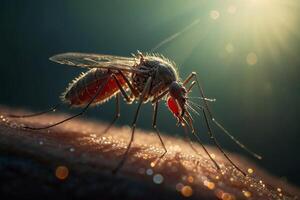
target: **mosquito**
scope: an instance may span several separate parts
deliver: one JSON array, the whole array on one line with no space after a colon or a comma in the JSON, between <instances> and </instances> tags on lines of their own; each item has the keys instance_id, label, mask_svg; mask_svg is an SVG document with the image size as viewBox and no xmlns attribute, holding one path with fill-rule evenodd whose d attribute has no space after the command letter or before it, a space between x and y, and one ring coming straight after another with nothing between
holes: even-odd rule
<instances>
[{"instance_id":1,"label":"mosquito","mask_svg":"<svg viewBox=\"0 0 300 200\"><path fill-rule=\"evenodd\" d=\"M82 53L62 53L49 58L56 63L78 67L87 68L87 72L83 73L71 82L61 97L62 102L74 107L81 107L82 109L79 113L50 125L42 127L24 127L27 129L36 130L47 129L58 125L75 118L85 113L90 106L99 105L115 97L116 109L114 118L104 132L108 131L120 116L120 96L122 95L124 99L127 103L137 102L138 103L131 127L131 136L125 152L113 172L114 173L118 172L127 160L128 154L134 139L136 126L141 107L144 103L151 102L154 109L152 126L156 133L164 150L163 154L158 158L162 158L167 152L166 147L160 135L157 125L157 118L159 101L166 100L166 105L177 120L177 124L185 128L189 128L203 149L218 170L220 167L202 143L195 130L193 125L193 121L190 111L198 113L192 106L196 106L202 112L210 138L224 156L233 166L236 169L244 175L246 175L228 156L217 141L212 130L211 123L215 125L233 140L236 144L256 158L261 160L261 157L247 148L232 135L214 118L208 103L213 100L206 97L203 89L199 81L199 76L196 72L192 72L186 79L181 80L174 62L161 55L152 53L150 54L138 52L137 54L132 54L132 57L124 57L111 55ZM199 95L203 102L203 105L193 104L190 100L189 94L195 85L198 89ZM20 116L10 115L10 117L32 117L56 110L62 104L58 104L48 110L38 113Z\"/></svg>"}]
</instances>

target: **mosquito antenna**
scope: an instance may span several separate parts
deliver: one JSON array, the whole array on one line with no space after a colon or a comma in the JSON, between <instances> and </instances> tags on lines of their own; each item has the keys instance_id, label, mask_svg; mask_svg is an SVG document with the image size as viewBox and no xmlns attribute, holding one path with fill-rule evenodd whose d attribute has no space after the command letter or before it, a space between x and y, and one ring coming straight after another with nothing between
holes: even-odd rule
<instances>
[{"instance_id":1,"label":"mosquito antenna","mask_svg":"<svg viewBox=\"0 0 300 200\"><path fill-rule=\"evenodd\" d=\"M243 149L247 151L249 153L256 158L260 160L262 159L262 156L259 155L252 151L244 145L232 135L216 120L213 117L212 120L214 123L215 124L226 134L238 145Z\"/></svg>"},{"instance_id":2,"label":"mosquito antenna","mask_svg":"<svg viewBox=\"0 0 300 200\"><path fill-rule=\"evenodd\" d=\"M214 136L212 132L212 130L209 124L209 122L205 111L203 108L203 113L205 120L206 125L208 129L209 134L211 139L213 140L217 147L228 161L239 171L245 176L246 176L246 173L237 166L227 155L218 142Z\"/></svg>"},{"instance_id":3,"label":"mosquito antenna","mask_svg":"<svg viewBox=\"0 0 300 200\"><path fill-rule=\"evenodd\" d=\"M200 99L210 102L214 102L217 100L215 98L211 99L213 98L209 98L197 97L187 97L187 99Z\"/></svg>"},{"instance_id":4,"label":"mosquito antenna","mask_svg":"<svg viewBox=\"0 0 300 200\"><path fill-rule=\"evenodd\" d=\"M231 134L214 118L210 109L208 105L207 101L203 100L204 102L205 107L209 115L209 117L213 122L219 128L228 136L241 148L243 149L251 155L256 158L260 160L262 159L262 156L261 156L256 153L255 153L248 148L238 140ZM195 77L197 84L198 88L202 98L205 99L205 97L203 89L200 84L199 80L198 79L196 74ZM203 107L202 108L203 110Z\"/></svg>"},{"instance_id":5,"label":"mosquito antenna","mask_svg":"<svg viewBox=\"0 0 300 200\"><path fill-rule=\"evenodd\" d=\"M26 118L33 117L41 115L52 112L54 112L64 103L61 103L57 104L53 106L46 110L39 112L31 114L23 115L17 115L11 114L7 115L7 117L14 118Z\"/></svg>"},{"instance_id":6,"label":"mosquito antenna","mask_svg":"<svg viewBox=\"0 0 300 200\"><path fill-rule=\"evenodd\" d=\"M184 33L196 25L200 22L200 19L197 19L195 20L191 23L185 27L181 30L171 35L163 40L154 47L151 50L151 52L157 51L159 48L168 43L172 41L176 38Z\"/></svg>"},{"instance_id":7,"label":"mosquito antenna","mask_svg":"<svg viewBox=\"0 0 300 200\"><path fill-rule=\"evenodd\" d=\"M193 112L199 116L200 116L200 115L197 110L192 107L192 105L191 105L187 103L188 104L186 104L189 109ZM189 100L189 102L190 102L190 101Z\"/></svg>"},{"instance_id":8,"label":"mosquito antenna","mask_svg":"<svg viewBox=\"0 0 300 200\"><path fill-rule=\"evenodd\" d=\"M201 106L194 102L190 100L191 101L187 101L194 106L199 109L201 109Z\"/></svg>"}]
</instances>

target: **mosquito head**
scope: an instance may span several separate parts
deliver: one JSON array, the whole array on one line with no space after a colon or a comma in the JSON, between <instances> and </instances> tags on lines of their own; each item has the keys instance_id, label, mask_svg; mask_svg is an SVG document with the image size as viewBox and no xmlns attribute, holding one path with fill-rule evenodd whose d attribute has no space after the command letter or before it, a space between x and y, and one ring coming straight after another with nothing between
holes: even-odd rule
<instances>
[{"instance_id":1,"label":"mosquito head","mask_svg":"<svg viewBox=\"0 0 300 200\"><path fill-rule=\"evenodd\" d=\"M187 97L186 96L187 92L184 86L178 82L177 81L173 81L169 87L169 97L167 101L167 104L172 113L178 118L180 118L183 116L184 116L186 109L186 101Z\"/></svg>"}]
</instances>

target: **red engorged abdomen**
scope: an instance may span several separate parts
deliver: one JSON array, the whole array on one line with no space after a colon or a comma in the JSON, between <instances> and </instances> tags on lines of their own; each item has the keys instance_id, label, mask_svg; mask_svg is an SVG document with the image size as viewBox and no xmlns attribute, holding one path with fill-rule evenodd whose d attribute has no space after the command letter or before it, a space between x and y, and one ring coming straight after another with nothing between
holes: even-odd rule
<instances>
[{"instance_id":1,"label":"red engorged abdomen","mask_svg":"<svg viewBox=\"0 0 300 200\"><path fill-rule=\"evenodd\" d=\"M169 109L174 115L175 117L179 117L179 112L180 114L181 110L176 101L173 97L169 96L171 97L168 97L167 101L167 105Z\"/></svg>"},{"instance_id":2,"label":"red engorged abdomen","mask_svg":"<svg viewBox=\"0 0 300 200\"><path fill-rule=\"evenodd\" d=\"M78 106L83 105L85 105L91 101L91 100L96 94L99 88L100 87L101 87L103 83L107 82L104 86L99 94L93 102L93 104L101 103L102 102L106 100L107 100L118 92L119 92L119 88L113 77L108 76L108 80L105 78L96 80L86 85L86 88L81 88L80 91L76 91L77 95L72 95L72 97L68 99L72 105ZM124 86L127 86L125 81L121 75L116 75L117 78L121 85L125 90Z\"/></svg>"}]
</instances>

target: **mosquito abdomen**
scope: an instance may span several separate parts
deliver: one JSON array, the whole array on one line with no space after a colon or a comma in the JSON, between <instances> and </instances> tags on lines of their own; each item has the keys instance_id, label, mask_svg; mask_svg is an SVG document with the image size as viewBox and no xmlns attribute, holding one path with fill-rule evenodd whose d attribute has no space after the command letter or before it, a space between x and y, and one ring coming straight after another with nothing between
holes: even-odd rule
<instances>
[{"instance_id":1,"label":"mosquito abdomen","mask_svg":"<svg viewBox=\"0 0 300 200\"><path fill-rule=\"evenodd\" d=\"M62 100L67 102L73 106L84 106L89 103L90 100L95 96L99 89L99 87L103 87L100 92L93 102L93 105L102 103L108 100L119 92L119 88L114 79L111 75L112 74L109 70L97 69L92 69L87 72L82 74L77 78L73 80L73 81L62 95ZM125 82L121 75L115 74L120 83L122 87L126 88Z\"/></svg>"}]
</instances>

